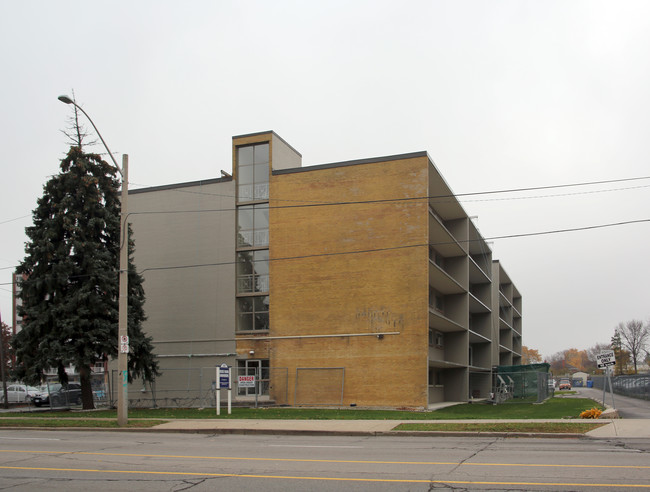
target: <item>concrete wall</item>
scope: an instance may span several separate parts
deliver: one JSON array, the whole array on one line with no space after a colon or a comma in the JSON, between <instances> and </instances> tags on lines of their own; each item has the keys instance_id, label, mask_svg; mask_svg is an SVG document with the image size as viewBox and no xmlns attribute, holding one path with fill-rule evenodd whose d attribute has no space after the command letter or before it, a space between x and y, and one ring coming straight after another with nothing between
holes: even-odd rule
<instances>
[{"instance_id":1,"label":"concrete wall","mask_svg":"<svg viewBox=\"0 0 650 492\"><path fill-rule=\"evenodd\" d=\"M180 369L214 366L223 362L233 363L235 350L234 333L234 277L235 241L234 182L227 178L207 181L132 191L129 196L130 221L134 232L136 268L143 273L146 298L145 311L148 318L143 327L147 334L154 337L154 344L161 368ZM159 392L177 385L171 372L157 381Z\"/></svg>"},{"instance_id":2,"label":"concrete wall","mask_svg":"<svg viewBox=\"0 0 650 492\"><path fill-rule=\"evenodd\" d=\"M272 169L277 170L301 167L302 163L302 156L285 141L275 133L271 141L271 157Z\"/></svg>"}]
</instances>

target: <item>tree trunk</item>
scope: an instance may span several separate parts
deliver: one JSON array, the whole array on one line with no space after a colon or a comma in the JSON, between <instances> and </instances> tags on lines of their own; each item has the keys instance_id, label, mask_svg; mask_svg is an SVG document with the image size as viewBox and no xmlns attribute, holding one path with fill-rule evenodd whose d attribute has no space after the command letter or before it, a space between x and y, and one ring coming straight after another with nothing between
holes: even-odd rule
<instances>
[{"instance_id":1,"label":"tree trunk","mask_svg":"<svg viewBox=\"0 0 650 492\"><path fill-rule=\"evenodd\" d=\"M78 368L80 377L81 392L82 408L85 410L91 410L95 408L93 399L93 395L90 374L90 367L85 365Z\"/></svg>"}]
</instances>

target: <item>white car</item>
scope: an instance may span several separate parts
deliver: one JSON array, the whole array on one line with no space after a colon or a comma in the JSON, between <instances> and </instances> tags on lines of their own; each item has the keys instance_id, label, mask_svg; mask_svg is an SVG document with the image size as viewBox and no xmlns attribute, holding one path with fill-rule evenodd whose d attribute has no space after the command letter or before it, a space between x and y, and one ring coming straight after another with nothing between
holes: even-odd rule
<instances>
[{"instance_id":1,"label":"white car","mask_svg":"<svg viewBox=\"0 0 650 492\"><path fill-rule=\"evenodd\" d=\"M12 384L7 387L7 398L9 403L27 403L31 401L34 396L38 393L38 389L34 387L26 385L20 384ZM4 392L0 387L0 403L4 403Z\"/></svg>"}]
</instances>

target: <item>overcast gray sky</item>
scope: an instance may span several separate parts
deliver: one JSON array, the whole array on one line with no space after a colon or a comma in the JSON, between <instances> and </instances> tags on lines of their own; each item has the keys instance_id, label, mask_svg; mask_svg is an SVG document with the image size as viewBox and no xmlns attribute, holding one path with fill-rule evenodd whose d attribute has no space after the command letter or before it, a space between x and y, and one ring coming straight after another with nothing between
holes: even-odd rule
<instances>
[{"instance_id":1,"label":"overcast gray sky","mask_svg":"<svg viewBox=\"0 0 650 492\"><path fill-rule=\"evenodd\" d=\"M338 1L316 2L294 1L48 1L0 2L2 180L0 222L0 308L3 321L11 323L11 269L24 255L25 230L47 178L56 172L68 145L62 133L71 109L56 98L75 90L77 101L90 114L113 152L129 154L131 188L211 178L231 169L231 135L274 130L303 154L303 166L426 150L456 194L650 176L650 1ZM547 356L570 347L584 349L610 340L617 322L650 318L650 222L578 232L495 240L492 248L523 295L524 344ZM468 197L463 204L486 238L589 226L650 218L650 179L629 182L511 194Z\"/></svg>"}]
</instances>

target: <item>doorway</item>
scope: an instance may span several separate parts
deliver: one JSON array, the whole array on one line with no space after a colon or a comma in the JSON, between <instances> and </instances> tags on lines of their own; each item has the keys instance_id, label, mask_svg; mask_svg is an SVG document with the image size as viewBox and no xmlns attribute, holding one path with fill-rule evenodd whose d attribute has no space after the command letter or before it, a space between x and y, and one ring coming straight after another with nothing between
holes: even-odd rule
<instances>
[{"instance_id":1,"label":"doorway","mask_svg":"<svg viewBox=\"0 0 650 492\"><path fill-rule=\"evenodd\" d=\"M238 360L238 368L237 375L257 376L257 396L269 396L269 359L247 359L245 360ZM248 396L255 397L255 388L251 387L238 388L237 395L243 397Z\"/></svg>"}]
</instances>

